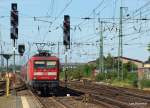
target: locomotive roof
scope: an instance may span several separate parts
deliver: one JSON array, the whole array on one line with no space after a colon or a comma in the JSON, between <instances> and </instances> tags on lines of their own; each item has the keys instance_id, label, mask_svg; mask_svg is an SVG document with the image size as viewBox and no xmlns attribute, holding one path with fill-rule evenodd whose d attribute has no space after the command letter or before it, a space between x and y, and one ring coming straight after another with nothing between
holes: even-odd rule
<instances>
[{"instance_id":1,"label":"locomotive roof","mask_svg":"<svg viewBox=\"0 0 150 108\"><path fill-rule=\"evenodd\" d=\"M59 58L55 56L52 56L49 52L45 51L39 51L39 53L34 55L29 59L34 60L59 60Z\"/></svg>"},{"instance_id":2,"label":"locomotive roof","mask_svg":"<svg viewBox=\"0 0 150 108\"><path fill-rule=\"evenodd\" d=\"M31 59L34 60L58 60L59 58L55 56L32 56Z\"/></svg>"}]
</instances>

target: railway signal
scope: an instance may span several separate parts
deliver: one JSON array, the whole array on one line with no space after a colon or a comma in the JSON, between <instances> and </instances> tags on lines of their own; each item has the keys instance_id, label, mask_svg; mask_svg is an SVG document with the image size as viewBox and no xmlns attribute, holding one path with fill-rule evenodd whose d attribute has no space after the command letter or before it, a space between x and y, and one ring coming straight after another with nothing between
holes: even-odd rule
<instances>
[{"instance_id":1,"label":"railway signal","mask_svg":"<svg viewBox=\"0 0 150 108\"><path fill-rule=\"evenodd\" d=\"M18 11L14 10L11 10L11 26L18 26Z\"/></svg>"},{"instance_id":2,"label":"railway signal","mask_svg":"<svg viewBox=\"0 0 150 108\"><path fill-rule=\"evenodd\" d=\"M20 44L19 46L18 44L18 51L21 56L23 56L23 55L25 51L25 45L24 44Z\"/></svg>"},{"instance_id":3,"label":"railway signal","mask_svg":"<svg viewBox=\"0 0 150 108\"><path fill-rule=\"evenodd\" d=\"M10 21L11 25L11 31L10 36L11 34L11 39L15 39L13 40L18 39L18 17L17 4L16 3L12 3L11 8L11 16L10 20L12 21Z\"/></svg>"},{"instance_id":4,"label":"railway signal","mask_svg":"<svg viewBox=\"0 0 150 108\"><path fill-rule=\"evenodd\" d=\"M70 49L70 16L68 15L64 15L63 29L63 44L65 45L66 49Z\"/></svg>"},{"instance_id":5,"label":"railway signal","mask_svg":"<svg viewBox=\"0 0 150 108\"><path fill-rule=\"evenodd\" d=\"M14 50L16 46L16 39L18 39L18 16L17 3L12 3L11 6L10 21L10 27L11 25L10 30L10 37L13 41L13 44ZM14 75L16 72L16 68L15 59L16 53L15 55L15 50L14 51L13 58L14 62L13 71ZM13 82L14 84L13 90L13 94L16 94L15 87L15 82ZM22 55L23 55L24 51L20 51L23 52L19 54ZM24 49L25 51L25 46Z\"/></svg>"},{"instance_id":6,"label":"railway signal","mask_svg":"<svg viewBox=\"0 0 150 108\"><path fill-rule=\"evenodd\" d=\"M18 28L14 27L12 27L11 30L11 39L18 39Z\"/></svg>"}]
</instances>

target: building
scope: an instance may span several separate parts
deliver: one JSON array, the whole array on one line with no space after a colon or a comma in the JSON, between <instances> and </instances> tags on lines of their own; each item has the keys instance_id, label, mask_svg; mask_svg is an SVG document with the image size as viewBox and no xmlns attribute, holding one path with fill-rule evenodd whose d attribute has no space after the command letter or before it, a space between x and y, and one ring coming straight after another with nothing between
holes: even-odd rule
<instances>
[{"instance_id":1,"label":"building","mask_svg":"<svg viewBox=\"0 0 150 108\"><path fill-rule=\"evenodd\" d=\"M145 63L144 61L143 67L139 68L138 71L138 78L139 80L146 79L150 80L150 61L146 61Z\"/></svg>"},{"instance_id":2,"label":"building","mask_svg":"<svg viewBox=\"0 0 150 108\"><path fill-rule=\"evenodd\" d=\"M144 62L136 59L133 59L125 57L121 57L120 59L123 63L127 63L130 62L135 64L136 66L137 64L137 68L143 68L144 64ZM118 59L118 57L115 57L115 59Z\"/></svg>"},{"instance_id":3,"label":"building","mask_svg":"<svg viewBox=\"0 0 150 108\"><path fill-rule=\"evenodd\" d=\"M138 78L139 80L146 79L150 79L150 62L148 61L147 61L143 64L145 65L141 68L139 68L138 73Z\"/></svg>"},{"instance_id":4,"label":"building","mask_svg":"<svg viewBox=\"0 0 150 108\"><path fill-rule=\"evenodd\" d=\"M150 62L148 61L147 60L144 64L144 68L150 68Z\"/></svg>"}]
</instances>

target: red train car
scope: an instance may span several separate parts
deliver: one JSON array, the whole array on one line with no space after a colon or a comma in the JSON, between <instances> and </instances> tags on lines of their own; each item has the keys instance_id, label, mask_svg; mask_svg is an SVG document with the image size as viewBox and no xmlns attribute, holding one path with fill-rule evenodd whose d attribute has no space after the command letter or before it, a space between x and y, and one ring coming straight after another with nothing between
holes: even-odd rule
<instances>
[{"instance_id":1,"label":"red train car","mask_svg":"<svg viewBox=\"0 0 150 108\"><path fill-rule=\"evenodd\" d=\"M42 93L56 92L59 86L59 70L60 72L59 66L60 68L59 63L59 58L55 57L57 56L52 56L48 53L44 52L37 54L31 57L26 64L26 65L23 66L21 71L21 75L23 79L26 83L28 85L35 90L40 91Z\"/></svg>"}]
</instances>

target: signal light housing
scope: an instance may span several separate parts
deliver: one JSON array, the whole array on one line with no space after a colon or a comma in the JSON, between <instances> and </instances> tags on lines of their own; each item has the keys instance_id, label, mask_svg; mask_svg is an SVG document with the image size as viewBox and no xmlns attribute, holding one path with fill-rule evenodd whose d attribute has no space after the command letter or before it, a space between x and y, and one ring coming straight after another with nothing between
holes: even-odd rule
<instances>
[{"instance_id":1,"label":"signal light housing","mask_svg":"<svg viewBox=\"0 0 150 108\"><path fill-rule=\"evenodd\" d=\"M14 27L18 26L18 11L11 11L11 26L15 26Z\"/></svg>"},{"instance_id":2,"label":"signal light housing","mask_svg":"<svg viewBox=\"0 0 150 108\"><path fill-rule=\"evenodd\" d=\"M17 3L12 3L11 6L11 13L10 17L11 31L10 33L11 39L18 39L18 14L17 7Z\"/></svg>"},{"instance_id":3,"label":"signal light housing","mask_svg":"<svg viewBox=\"0 0 150 108\"><path fill-rule=\"evenodd\" d=\"M19 45L18 46L18 51L21 56L23 56L23 55L25 51L25 45L23 44Z\"/></svg>"},{"instance_id":4,"label":"signal light housing","mask_svg":"<svg viewBox=\"0 0 150 108\"><path fill-rule=\"evenodd\" d=\"M17 9L17 3L12 3L11 8L11 10L16 11Z\"/></svg>"},{"instance_id":5,"label":"signal light housing","mask_svg":"<svg viewBox=\"0 0 150 108\"><path fill-rule=\"evenodd\" d=\"M70 16L68 15L64 15L63 29L63 43L66 47L66 49L70 49Z\"/></svg>"},{"instance_id":6,"label":"signal light housing","mask_svg":"<svg viewBox=\"0 0 150 108\"><path fill-rule=\"evenodd\" d=\"M11 32L10 30L11 34L11 39L18 39L18 28L13 28L15 27L11 28Z\"/></svg>"}]
</instances>

